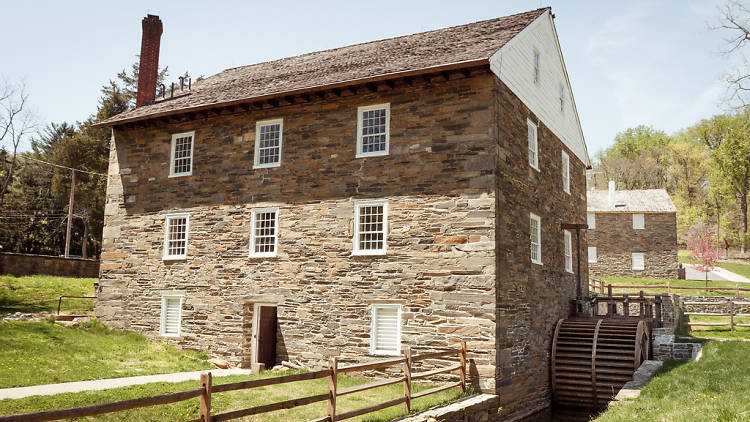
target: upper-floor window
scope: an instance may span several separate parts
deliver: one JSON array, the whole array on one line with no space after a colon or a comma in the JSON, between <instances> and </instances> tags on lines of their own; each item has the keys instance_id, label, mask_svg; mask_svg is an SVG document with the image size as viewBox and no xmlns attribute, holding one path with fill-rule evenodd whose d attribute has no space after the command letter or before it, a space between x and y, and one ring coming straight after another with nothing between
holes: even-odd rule
<instances>
[{"instance_id":1,"label":"upper-floor window","mask_svg":"<svg viewBox=\"0 0 750 422\"><path fill-rule=\"evenodd\" d=\"M527 126L528 148L528 157L530 166L535 169L539 171L538 154L538 134L537 125L527 118Z\"/></svg>"},{"instance_id":2,"label":"upper-floor window","mask_svg":"<svg viewBox=\"0 0 750 422\"><path fill-rule=\"evenodd\" d=\"M189 222L189 214L172 214L166 216L165 223L165 232L163 256L163 260L175 260L186 259L187 253L187 249Z\"/></svg>"},{"instance_id":3,"label":"upper-floor window","mask_svg":"<svg viewBox=\"0 0 750 422\"><path fill-rule=\"evenodd\" d=\"M370 353L380 355L397 355L400 353L401 321L401 305L384 304L384 305L372 305L371 340Z\"/></svg>"},{"instance_id":4,"label":"upper-floor window","mask_svg":"<svg viewBox=\"0 0 750 422\"><path fill-rule=\"evenodd\" d=\"M166 295L162 297L162 302L160 324L160 335L167 337L179 337L181 330L181 310L183 297L179 295Z\"/></svg>"},{"instance_id":5,"label":"upper-floor window","mask_svg":"<svg viewBox=\"0 0 750 422\"><path fill-rule=\"evenodd\" d=\"M375 105L358 107L358 113L357 146L356 157L361 157L387 155L389 150L390 103Z\"/></svg>"},{"instance_id":6,"label":"upper-floor window","mask_svg":"<svg viewBox=\"0 0 750 422\"><path fill-rule=\"evenodd\" d=\"M559 84L559 99L560 111L564 113L565 99L565 89L563 83Z\"/></svg>"},{"instance_id":7,"label":"upper-floor window","mask_svg":"<svg viewBox=\"0 0 750 422\"><path fill-rule=\"evenodd\" d=\"M353 255L384 255L386 251L387 225L387 202L383 201L366 201L355 203L354 239Z\"/></svg>"},{"instance_id":8,"label":"upper-floor window","mask_svg":"<svg viewBox=\"0 0 750 422\"><path fill-rule=\"evenodd\" d=\"M540 54L537 50L533 50L533 79L534 83L538 83L540 79Z\"/></svg>"},{"instance_id":9,"label":"upper-floor window","mask_svg":"<svg viewBox=\"0 0 750 422\"><path fill-rule=\"evenodd\" d=\"M254 168L275 167L280 166L282 146L283 124L283 119L270 120L260 121L256 123L255 151L254 158Z\"/></svg>"},{"instance_id":10,"label":"upper-floor window","mask_svg":"<svg viewBox=\"0 0 750 422\"><path fill-rule=\"evenodd\" d=\"M641 229L645 229L645 221L644 214L633 214L633 229L639 230Z\"/></svg>"},{"instance_id":11,"label":"upper-floor window","mask_svg":"<svg viewBox=\"0 0 750 422\"><path fill-rule=\"evenodd\" d=\"M541 230L540 217L530 212L530 235L531 257L531 262L537 264L542 264L541 257Z\"/></svg>"},{"instance_id":12,"label":"upper-floor window","mask_svg":"<svg viewBox=\"0 0 750 422\"><path fill-rule=\"evenodd\" d=\"M562 173L563 189L566 193L570 194L570 159L568 154L564 151L562 151Z\"/></svg>"},{"instance_id":13,"label":"upper-floor window","mask_svg":"<svg viewBox=\"0 0 750 422\"><path fill-rule=\"evenodd\" d=\"M595 213L587 213L587 221L588 229L596 229L596 217Z\"/></svg>"},{"instance_id":14,"label":"upper-floor window","mask_svg":"<svg viewBox=\"0 0 750 422\"><path fill-rule=\"evenodd\" d=\"M572 239L571 232L567 230L564 230L564 249L565 267L565 271L572 273L573 272L572 265Z\"/></svg>"},{"instance_id":15,"label":"upper-floor window","mask_svg":"<svg viewBox=\"0 0 750 422\"><path fill-rule=\"evenodd\" d=\"M170 165L170 177L188 176L192 174L194 137L195 131L172 134L171 144Z\"/></svg>"},{"instance_id":16,"label":"upper-floor window","mask_svg":"<svg viewBox=\"0 0 750 422\"><path fill-rule=\"evenodd\" d=\"M260 208L252 210L251 223L251 230L250 257L273 257L277 255L278 241L278 208Z\"/></svg>"}]
</instances>

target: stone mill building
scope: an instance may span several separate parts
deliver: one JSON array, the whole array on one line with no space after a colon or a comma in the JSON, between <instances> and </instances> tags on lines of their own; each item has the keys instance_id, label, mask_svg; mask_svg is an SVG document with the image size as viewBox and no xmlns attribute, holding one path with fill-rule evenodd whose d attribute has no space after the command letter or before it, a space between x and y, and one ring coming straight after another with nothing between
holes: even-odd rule
<instances>
[{"instance_id":1,"label":"stone mill building","mask_svg":"<svg viewBox=\"0 0 750 422\"><path fill-rule=\"evenodd\" d=\"M636 190L615 190L615 181L610 181L608 190L592 190L587 192L587 217L588 263L592 275L602 275L665 278L677 278L678 256L676 225L676 208L665 189Z\"/></svg>"},{"instance_id":2,"label":"stone mill building","mask_svg":"<svg viewBox=\"0 0 750 422\"><path fill-rule=\"evenodd\" d=\"M556 320L569 314L578 276L588 279L585 252L577 266L576 234L562 229L561 223L586 223L585 169L590 163L550 8L510 16L229 69L188 86L157 90L156 77L162 23L156 15L144 18L138 106L100 124L112 129L101 273L95 315L110 326L137 330L181 347L205 350L236 365L273 364L290 358L316 368L335 355L341 360L363 362L378 356L399 354L406 345L418 353L468 343L471 373L482 390L498 393L507 414L521 414L549 406L549 347Z\"/></svg>"}]
</instances>

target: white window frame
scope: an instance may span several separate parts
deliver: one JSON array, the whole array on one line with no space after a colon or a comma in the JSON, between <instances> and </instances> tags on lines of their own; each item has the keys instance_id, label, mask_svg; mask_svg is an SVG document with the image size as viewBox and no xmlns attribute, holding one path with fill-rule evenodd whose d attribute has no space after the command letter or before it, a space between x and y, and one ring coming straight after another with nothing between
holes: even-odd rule
<instances>
[{"instance_id":1,"label":"white window frame","mask_svg":"<svg viewBox=\"0 0 750 422\"><path fill-rule=\"evenodd\" d=\"M570 194L570 157L565 151L561 151L562 163L562 169L563 189L565 193Z\"/></svg>"},{"instance_id":2,"label":"white window frame","mask_svg":"<svg viewBox=\"0 0 750 422\"><path fill-rule=\"evenodd\" d=\"M172 134L171 142L170 163L169 162L170 169L169 178L176 177L191 176L194 166L194 155L195 135L195 131L189 131L180 133ZM179 173L175 172L175 156L176 140L188 136L191 138L190 159L190 171L186 172L181 172Z\"/></svg>"},{"instance_id":3,"label":"white window frame","mask_svg":"<svg viewBox=\"0 0 750 422\"><path fill-rule=\"evenodd\" d=\"M358 158L380 156L384 156L389 154L390 142L390 126L391 118L390 103L386 103L382 104L378 104L358 107L357 112L357 144L355 157ZM362 133L363 119L363 112L375 110L379 110L384 108L386 112L385 139L385 150L372 152L363 152L363 137Z\"/></svg>"},{"instance_id":4,"label":"white window frame","mask_svg":"<svg viewBox=\"0 0 750 422\"><path fill-rule=\"evenodd\" d=\"M631 266L632 270L637 271L641 271L645 269L645 253L632 253L631 256ZM641 261L641 265L640 267L636 267L636 257L639 256Z\"/></svg>"},{"instance_id":5,"label":"white window frame","mask_svg":"<svg viewBox=\"0 0 750 422\"><path fill-rule=\"evenodd\" d=\"M264 208L253 208L251 211L251 220L250 243L249 257L253 258L272 257L276 257L278 250L279 226L279 207L266 207ZM257 213L274 212L275 217L274 226L274 252L255 252Z\"/></svg>"},{"instance_id":6,"label":"white window frame","mask_svg":"<svg viewBox=\"0 0 750 422\"><path fill-rule=\"evenodd\" d=\"M536 245L537 257L536 261L533 257L533 252L530 251L531 262L535 264L542 265L542 249L541 226L541 220L539 216L533 213L530 213L530 249L533 249L535 245L533 241L532 233L531 232L532 228L531 221L536 221L537 225L537 234L538 242Z\"/></svg>"},{"instance_id":7,"label":"white window frame","mask_svg":"<svg viewBox=\"0 0 750 422\"><path fill-rule=\"evenodd\" d=\"M563 235L564 233L564 249L565 267L565 271L569 273L573 273L572 258L572 236L570 230L564 230Z\"/></svg>"},{"instance_id":8,"label":"white window frame","mask_svg":"<svg viewBox=\"0 0 750 422\"><path fill-rule=\"evenodd\" d=\"M588 229L591 230L596 229L596 214L591 212L587 214L587 221Z\"/></svg>"},{"instance_id":9,"label":"white window frame","mask_svg":"<svg viewBox=\"0 0 750 422\"><path fill-rule=\"evenodd\" d=\"M540 172L539 163L539 156L538 125L531 120L532 119L527 119L527 137L528 149L529 153L533 153L534 161L533 159L533 163L529 156L529 165L536 170ZM530 133L533 127L533 137L532 137ZM531 143L533 138L534 145L533 148Z\"/></svg>"},{"instance_id":10,"label":"white window frame","mask_svg":"<svg viewBox=\"0 0 750 422\"><path fill-rule=\"evenodd\" d=\"M392 356L401 355L402 315L402 306L399 304L373 304L371 307L371 318L370 353L371 355ZM397 318L396 351L382 350L376 349L377 340L376 335L377 309L381 308L397 309Z\"/></svg>"},{"instance_id":11,"label":"white window frame","mask_svg":"<svg viewBox=\"0 0 750 422\"><path fill-rule=\"evenodd\" d=\"M644 230L645 228L645 214L639 213L635 213L632 215L633 225L633 229L636 230Z\"/></svg>"},{"instance_id":12,"label":"white window frame","mask_svg":"<svg viewBox=\"0 0 750 422\"><path fill-rule=\"evenodd\" d=\"M352 255L358 256L377 255L386 255L387 251L388 225L388 201L380 200L375 201L357 201L354 205L355 211L354 215L353 246ZM365 250L359 249L359 238L360 232L359 228L360 216L360 208L366 206L380 206L383 205L383 245L382 249L367 249Z\"/></svg>"},{"instance_id":13,"label":"white window frame","mask_svg":"<svg viewBox=\"0 0 750 422\"><path fill-rule=\"evenodd\" d=\"M597 247L595 246L589 246L588 249L588 263L597 263L598 261L598 254Z\"/></svg>"},{"instance_id":14,"label":"white window frame","mask_svg":"<svg viewBox=\"0 0 750 422\"><path fill-rule=\"evenodd\" d=\"M176 214L167 214L165 217L163 253L162 259L165 261L174 260L185 260L187 257L189 241L190 216L189 213L180 213ZM178 255L169 255L169 227L170 219L185 218L185 253Z\"/></svg>"},{"instance_id":15,"label":"white window frame","mask_svg":"<svg viewBox=\"0 0 750 422\"><path fill-rule=\"evenodd\" d=\"M160 335L163 337L181 337L181 324L183 301L183 295L168 294L166 295L162 295L161 305L160 326ZM167 299L179 298L177 333L167 333L166 331Z\"/></svg>"},{"instance_id":16,"label":"white window frame","mask_svg":"<svg viewBox=\"0 0 750 422\"><path fill-rule=\"evenodd\" d=\"M255 138L254 161L253 168L268 168L279 167L281 164L282 156L283 134L283 118L279 118L277 119L273 119L258 121L256 123ZM261 127L266 126L274 125L279 124L279 143L278 147L279 151L279 158L277 162L260 164L260 143Z\"/></svg>"},{"instance_id":17,"label":"white window frame","mask_svg":"<svg viewBox=\"0 0 750 422\"><path fill-rule=\"evenodd\" d=\"M539 51L534 48L532 55L533 77L533 82L537 85L540 81L541 55Z\"/></svg>"}]
</instances>

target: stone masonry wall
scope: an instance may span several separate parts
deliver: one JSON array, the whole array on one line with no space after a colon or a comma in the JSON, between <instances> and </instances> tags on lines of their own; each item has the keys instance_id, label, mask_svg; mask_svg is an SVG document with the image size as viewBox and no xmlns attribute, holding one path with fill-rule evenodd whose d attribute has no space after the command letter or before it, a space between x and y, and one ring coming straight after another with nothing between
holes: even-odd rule
<instances>
[{"instance_id":1,"label":"stone masonry wall","mask_svg":"<svg viewBox=\"0 0 750 422\"><path fill-rule=\"evenodd\" d=\"M66 277L82 277L97 278L99 275L99 261L87 259L61 257L29 254L7 253L4 252L0 254L0 274L9 274L18 277L37 274L42 274Z\"/></svg>"},{"instance_id":2,"label":"stone masonry wall","mask_svg":"<svg viewBox=\"0 0 750 422\"><path fill-rule=\"evenodd\" d=\"M298 359L308 366L319 367L334 355L344 362L369 360L371 304L396 303L403 305L402 346L410 346L415 353L457 346L462 339L469 342L472 375L482 370L481 388L494 389L495 341L495 159L493 85L490 74L480 71L470 77L432 84L414 80L414 87L399 83L394 89L260 111L243 112L130 130L114 130L108 185L100 287L95 309L97 316L111 326L141 331L154 338L159 336L161 295L173 292L184 294L181 337L166 340L184 347L208 350L236 364L249 364L253 303L270 303L278 305L277 359ZM384 256L351 256L354 202L359 199L388 199L388 253ZM390 155L355 159L357 106L390 102ZM279 252L276 258L248 259L251 208L279 206ZM284 117L281 167L253 170L255 121ZM167 262L161 260L165 213L190 212L187 260ZM171 134L195 129L193 176L168 178Z\"/></svg>"},{"instance_id":3,"label":"stone masonry wall","mask_svg":"<svg viewBox=\"0 0 750 422\"><path fill-rule=\"evenodd\" d=\"M596 213L596 228L588 230L588 246L595 246L597 250L597 262L588 264L593 276L621 276L634 277L677 278L677 255L676 213L644 213L644 230L634 230L632 223L632 213ZM644 270L632 270L632 253L643 252L645 257Z\"/></svg>"},{"instance_id":4,"label":"stone masonry wall","mask_svg":"<svg viewBox=\"0 0 750 422\"><path fill-rule=\"evenodd\" d=\"M552 335L557 321L570 315L571 300L575 298L576 244L573 231L573 273L565 272L563 231L560 223L586 223L585 170L583 163L543 124L539 123L539 172L528 165L527 118L539 121L522 102L500 81L496 81L496 103L498 119L497 248L497 389L504 419L542 409L550 405L549 366ZM540 216L542 232L542 265L532 264L530 258L530 211ZM561 150L570 154L571 194L563 192ZM581 275L583 292L588 281L586 233L581 231Z\"/></svg>"}]
</instances>

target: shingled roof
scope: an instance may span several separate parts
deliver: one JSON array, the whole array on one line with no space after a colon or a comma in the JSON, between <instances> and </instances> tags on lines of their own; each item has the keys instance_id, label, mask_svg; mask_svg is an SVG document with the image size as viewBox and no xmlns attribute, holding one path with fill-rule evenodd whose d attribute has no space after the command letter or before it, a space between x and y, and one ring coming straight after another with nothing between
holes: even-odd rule
<instances>
[{"instance_id":1,"label":"shingled roof","mask_svg":"<svg viewBox=\"0 0 750 422\"><path fill-rule=\"evenodd\" d=\"M609 191L605 190L595 190L587 192L587 212L625 212L629 213L638 212L644 212L663 213L676 212L676 208L666 190L662 189L651 189L649 190L627 190L615 191L614 203L615 207L610 207L609 200Z\"/></svg>"},{"instance_id":2,"label":"shingled roof","mask_svg":"<svg viewBox=\"0 0 750 422\"><path fill-rule=\"evenodd\" d=\"M421 71L438 71L445 67L458 68L487 64L490 56L549 8L543 8L523 13L457 26L301 55L273 61L228 69L194 84L188 95L159 101L124 112L98 124L104 126L203 109L223 104L231 104L258 99L264 99L328 87L339 84L363 83L373 78L394 76Z\"/></svg>"}]
</instances>

